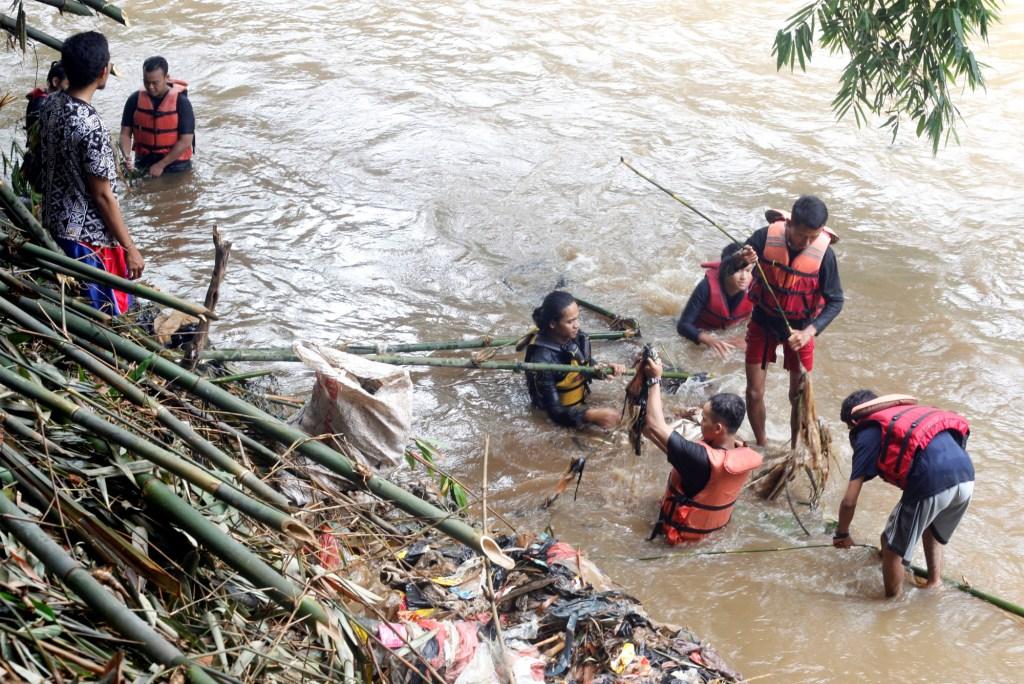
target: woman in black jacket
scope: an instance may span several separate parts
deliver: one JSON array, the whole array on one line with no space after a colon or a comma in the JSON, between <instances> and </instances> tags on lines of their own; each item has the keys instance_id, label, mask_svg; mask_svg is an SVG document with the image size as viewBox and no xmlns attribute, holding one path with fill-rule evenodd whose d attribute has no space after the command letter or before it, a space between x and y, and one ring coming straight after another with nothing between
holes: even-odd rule
<instances>
[{"instance_id":1,"label":"woman in black jacket","mask_svg":"<svg viewBox=\"0 0 1024 684\"><path fill-rule=\"evenodd\" d=\"M538 330L527 347L525 361L535 363L588 366L594 366L589 338L579 328L579 306L570 294L562 291L552 291L533 313L533 320ZM620 412L611 408L589 408L583 403L589 391L590 376L575 372L561 373L546 371L526 372L527 385L533 405L544 410L555 424L579 428L588 422L607 429L615 428L620 418ZM612 376L620 375L625 369L621 364L611 364Z\"/></svg>"}]
</instances>

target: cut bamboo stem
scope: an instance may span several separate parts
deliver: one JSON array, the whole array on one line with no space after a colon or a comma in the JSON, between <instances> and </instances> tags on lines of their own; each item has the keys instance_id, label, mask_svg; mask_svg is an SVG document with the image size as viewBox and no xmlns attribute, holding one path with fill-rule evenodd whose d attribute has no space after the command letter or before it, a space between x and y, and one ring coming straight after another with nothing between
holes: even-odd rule
<instances>
[{"instance_id":1,"label":"cut bamboo stem","mask_svg":"<svg viewBox=\"0 0 1024 684\"><path fill-rule=\"evenodd\" d=\"M181 527L252 583L257 589L265 590L274 602L288 610L326 625L330 623L327 613L319 603L303 594L301 590L244 546L228 535L179 497L157 478L147 474L137 476L144 498L152 505L171 517L176 525Z\"/></svg>"},{"instance_id":2,"label":"cut bamboo stem","mask_svg":"<svg viewBox=\"0 0 1024 684\"><path fill-rule=\"evenodd\" d=\"M94 16L94 12L84 4L76 0L36 0L36 2L54 7L63 12L80 16Z\"/></svg>"},{"instance_id":3,"label":"cut bamboo stem","mask_svg":"<svg viewBox=\"0 0 1024 684\"><path fill-rule=\"evenodd\" d=\"M225 275L232 245L231 242L222 240L218 228L214 225L212 232L215 251L214 267L204 302L205 309L214 313L219 297L219 290ZM193 346L188 359L188 369L194 370L199 362L201 354L207 343L210 321L209 317L204 317L200 322L193 340Z\"/></svg>"},{"instance_id":4,"label":"cut bamboo stem","mask_svg":"<svg viewBox=\"0 0 1024 684\"><path fill-rule=\"evenodd\" d=\"M510 337L504 338L481 337L469 339L431 343L360 343L344 344L329 348L347 353L359 355L423 352L468 349L509 347L523 339ZM221 349L204 351L201 355L201 360L214 361L300 361L289 347L258 349ZM619 340L640 337L639 331L634 330L586 333L590 340ZM238 355L245 355L244 359L234 358Z\"/></svg>"},{"instance_id":5,"label":"cut bamboo stem","mask_svg":"<svg viewBox=\"0 0 1024 684\"><path fill-rule=\"evenodd\" d=\"M60 249L48 231L44 228L7 183L0 179L0 200L13 222L24 230L43 246L54 253L62 253ZM8 28L5 23L3 28ZM6 16L1 18L6 20Z\"/></svg>"},{"instance_id":6,"label":"cut bamboo stem","mask_svg":"<svg viewBox=\"0 0 1024 684\"><path fill-rule=\"evenodd\" d=\"M72 558L37 525L27 520L25 514L4 496L0 496L0 524L12 534L23 544L60 580L127 639L137 642L150 658L168 667L184 667L193 684L215 684L216 680L188 658L109 592L79 563Z\"/></svg>"},{"instance_id":7,"label":"cut bamboo stem","mask_svg":"<svg viewBox=\"0 0 1024 684\"><path fill-rule=\"evenodd\" d=\"M127 18L122 9L117 6L102 0L79 0L79 1L111 19L125 26L128 26Z\"/></svg>"},{"instance_id":8,"label":"cut bamboo stem","mask_svg":"<svg viewBox=\"0 0 1024 684\"><path fill-rule=\"evenodd\" d=\"M128 340L69 311L65 323L73 333L137 363L153 358L149 370L223 410L232 412L245 419L256 429L282 444L295 449L362 488L393 503L401 509L434 525L441 531L507 569L514 567L514 561L504 553L495 541L451 514L416 497L400 487L357 466L348 458L296 428L290 426L200 377L166 359L156 356ZM12 292L6 285L0 284L0 294L5 294L29 313L44 320L57 314L53 305L45 301L31 300Z\"/></svg>"},{"instance_id":9,"label":"cut bamboo stem","mask_svg":"<svg viewBox=\"0 0 1024 684\"><path fill-rule=\"evenodd\" d=\"M54 410L78 425L117 444L206 491L229 505L285 534L306 544L316 545L315 535L303 524L278 510L250 497L202 468L126 430L103 420L90 411L75 404L6 368L0 368L0 383L20 394Z\"/></svg>"},{"instance_id":10,"label":"cut bamboo stem","mask_svg":"<svg viewBox=\"0 0 1024 684\"><path fill-rule=\"evenodd\" d=\"M95 357L71 343L54 335L52 330L5 299L0 298L0 313L23 328L30 331L121 393L130 401L138 406L151 410L158 421L179 437L198 455L204 457L229 474L237 481L264 500L285 511L291 508L286 497L267 485L257 476L196 432L189 424L181 420L127 378Z\"/></svg>"},{"instance_id":11,"label":"cut bamboo stem","mask_svg":"<svg viewBox=\"0 0 1024 684\"><path fill-rule=\"evenodd\" d=\"M365 358L387 364L433 367L460 368L474 370L494 370L520 372L545 372L566 373L575 372L591 376L603 376L611 374L609 370L601 367L509 361L482 361L478 362L464 358L423 357L398 355L363 354ZM298 357L290 350L246 350L236 349L210 351L203 354L206 359L230 362L252 362L299 361ZM705 375L667 369L662 375L667 379L675 379L686 380L697 375ZM629 376L635 375L635 369L630 368L625 370L624 375Z\"/></svg>"}]
</instances>

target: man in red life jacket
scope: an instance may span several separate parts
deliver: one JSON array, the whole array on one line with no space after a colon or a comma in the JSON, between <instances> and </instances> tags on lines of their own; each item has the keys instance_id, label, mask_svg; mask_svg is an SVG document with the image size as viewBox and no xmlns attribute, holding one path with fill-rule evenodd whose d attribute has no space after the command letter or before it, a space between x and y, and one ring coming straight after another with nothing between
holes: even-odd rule
<instances>
[{"instance_id":1,"label":"man in red life jacket","mask_svg":"<svg viewBox=\"0 0 1024 684\"><path fill-rule=\"evenodd\" d=\"M903 490L903 494L890 516L881 537L884 588L887 597L897 596L901 592L905 566L909 565L918 540L923 540L928 576L926 587L935 587L941 583L942 546L948 542L967 508L972 495L975 475L972 462L965 449L969 428L966 419L955 413L917 404L913 398L905 395L877 396L872 390L860 390L849 395L842 404L840 418L850 429L850 440L854 450L850 480L839 510L839 521L832 545L848 549L854 543L849 531L863 482L878 476Z\"/></svg>"},{"instance_id":2,"label":"man in red life jacket","mask_svg":"<svg viewBox=\"0 0 1024 684\"><path fill-rule=\"evenodd\" d=\"M742 340L728 340L714 335L710 331L724 331L744 323L752 313L753 303L747 294L752 283L753 265L735 261L733 257L742 247L737 243L731 243L722 249L720 261L700 264L705 270L705 277L694 289L677 322L677 333L697 344L702 344L713 350L722 359L727 358L730 352L738 346L743 349Z\"/></svg>"},{"instance_id":3,"label":"man in red life jacket","mask_svg":"<svg viewBox=\"0 0 1024 684\"><path fill-rule=\"evenodd\" d=\"M661 361L647 360L647 383L652 386L648 394L647 414L644 434L665 453L672 467L658 519L650 538L663 534L669 544L699 540L728 524L736 501L751 472L762 464L762 456L736 438L736 432L742 424L745 412L744 401L736 394L724 393L714 395L703 406L701 425L702 439L697 442L688 441L668 426L664 418L660 388L662 369Z\"/></svg>"},{"instance_id":4,"label":"man in red life jacket","mask_svg":"<svg viewBox=\"0 0 1024 684\"><path fill-rule=\"evenodd\" d=\"M753 233L738 256L748 265L760 261L767 283L757 270L750 294L755 306L746 335L746 394L748 415L758 446L766 443L764 394L768 364L777 361L777 345L784 344L784 368L790 372L789 399L794 406L799 393L802 370L811 371L813 367L815 339L842 310L843 296L835 254L829 245L837 238L825 226L828 214L825 204L817 197L806 195L794 202L790 219L778 212L770 212L773 222ZM796 410L791 412L791 438L798 430Z\"/></svg>"},{"instance_id":5,"label":"man in red life jacket","mask_svg":"<svg viewBox=\"0 0 1024 684\"><path fill-rule=\"evenodd\" d=\"M150 176L157 177L166 172L172 173L190 170L194 145L195 119L185 83L168 77L168 63L163 57L156 56L146 59L143 66L143 88L131 95L126 102L121 119L120 148L129 168L147 169ZM134 151L134 165L130 160Z\"/></svg>"}]
</instances>

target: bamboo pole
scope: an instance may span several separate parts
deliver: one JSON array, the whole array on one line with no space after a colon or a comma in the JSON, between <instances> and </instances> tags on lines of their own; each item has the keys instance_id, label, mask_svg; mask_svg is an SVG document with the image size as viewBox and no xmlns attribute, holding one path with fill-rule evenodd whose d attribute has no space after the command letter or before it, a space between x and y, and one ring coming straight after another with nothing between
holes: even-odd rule
<instances>
[{"instance_id":1,"label":"bamboo pole","mask_svg":"<svg viewBox=\"0 0 1024 684\"><path fill-rule=\"evenodd\" d=\"M179 497L157 478L147 474L137 476L143 496L152 505L170 516L172 520L247 579L258 589L265 590L274 602L289 610L326 625L330 623L327 613L319 603L303 594L301 590L244 546L228 535Z\"/></svg>"},{"instance_id":2,"label":"bamboo pole","mask_svg":"<svg viewBox=\"0 0 1024 684\"><path fill-rule=\"evenodd\" d=\"M369 354L363 354L366 359L388 364L416 366L458 368L474 370L494 370L520 372L548 372L563 373L576 372L591 376L606 376L610 371L606 368L591 366L581 366L513 361L484 361L476 362L471 359ZM269 349L255 350L232 349L211 351L204 354L204 359L232 362L279 362L299 361L298 357L289 350L273 350ZM662 375L667 379L678 379L682 380L705 375L681 371L667 370ZM624 375L629 376L635 375L635 369L630 368L625 370Z\"/></svg>"},{"instance_id":3,"label":"bamboo pole","mask_svg":"<svg viewBox=\"0 0 1024 684\"><path fill-rule=\"evenodd\" d=\"M216 680L188 658L127 607L122 601L111 594L90 574L88 570L70 556L35 524L26 519L26 515L4 496L0 496L0 524L12 534L23 544L60 580L127 639L138 643L144 652L157 662L169 667L183 666L193 684L215 684Z\"/></svg>"},{"instance_id":4,"label":"bamboo pole","mask_svg":"<svg viewBox=\"0 0 1024 684\"><path fill-rule=\"evenodd\" d=\"M193 484L249 516L264 523L293 538L311 545L316 543L315 535L304 525L290 516L257 500L252 498L200 467L124 429L103 420L90 411L77 405L5 368L0 368L0 383L20 394L54 410L76 424L125 448L131 452Z\"/></svg>"},{"instance_id":5,"label":"bamboo pole","mask_svg":"<svg viewBox=\"0 0 1024 684\"><path fill-rule=\"evenodd\" d=\"M493 338L486 337L431 343L360 343L344 344L331 348L343 352L357 355L423 352L468 349L509 347L520 341L522 337ZM221 349L204 351L199 358L208 361L300 361L290 348L279 347L260 349ZM637 330L629 330L586 333L590 341L630 339L641 335ZM233 358L237 354L248 355L245 359ZM265 353L263 359L258 356Z\"/></svg>"},{"instance_id":6,"label":"bamboo pole","mask_svg":"<svg viewBox=\"0 0 1024 684\"><path fill-rule=\"evenodd\" d=\"M232 245L231 241L223 241L216 224L212 230L215 253L214 267L204 302L204 306L208 311L213 312L219 299L219 290L225 275ZM200 355L206 346L210 324L210 318L204 317L200 322L193 340L193 345L187 360L188 369L194 371L200 359Z\"/></svg>"},{"instance_id":7,"label":"bamboo pole","mask_svg":"<svg viewBox=\"0 0 1024 684\"><path fill-rule=\"evenodd\" d=\"M15 194L10 186L4 181L0 179L0 200L11 219L16 225L24 230L30 235L41 245L53 252L63 253L48 231L39 222L31 212Z\"/></svg>"},{"instance_id":8,"label":"bamboo pole","mask_svg":"<svg viewBox=\"0 0 1024 684\"><path fill-rule=\"evenodd\" d=\"M614 329L626 329L639 330L639 321L635 318L620 316L609 310L587 301L574 296L573 298L580 307L589 310L602 316L608 319L610 327Z\"/></svg>"},{"instance_id":9,"label":"bamboo pole","mask_svg":"<svg viewBox=\"0 0 1024 684\"><path fill-rule=\"evenodd\" d=\"M121 8L115 5L108 3L103 0L79 0L79 1L111 19L125 26L128 26L127 18Z\"/></svg>"},{"instance_id":10,"label":"bamboo pole","mask_svg":"<svg viewBox=\"0 0 1024 684\"><path fill-rule=\"evenodd\" d=\"M475 362L469 359L376 355L366 355L365 358L387 364L400 365L441 367L487 370L499 370L519 372L544 372L565 373L576 372L585 375L601 377L607 375L611 372L606 368L594 366L580 366L512 361L489 361ZM683 371L667 370L663 372L663 378L686 380L701 374L694 374ZM636 374L636 369L628 368L624 371L623 376L632 376Z\"/></svg>"},{"instance_id":11,"label":"bamboo pole","mask_svg":"<svg viewBox=\"0 0 1024 684\"><path fill-rule=\"evenodd\" d=\"M81 16L94 16L93 11L83 3L76 0L35 0L36 2L57 8L59 11Z\"/></svg>"},{"instance_id":12,"label":"bamboo pole","mask_svg":"<svg viewBox=\"0 0 1024 684\"><path fill-rule=\"evenodd\" d=\"M39 43L46 45L59 53L63 47L63 41L31 26L25 26L25 33L27 37ZM21 35L16 21L10 17L5 15L0 15L0 27L20 40Z\"/></svg>"},{"instance_id":13,"label":"bamboo pole","mask_svg":"<svg viewBox=\"0 0 1024 684\"><path fill-rule=\"evenodd\" d=\"M52 330L5 299L0 298L0 313L23 328L30 331L121 393L130 401L138 406L151 410L159 422L164 425L180 438L197 454L208 459L218 467L230 474L235 480L266 501L285 511L291 508L287 498L266 484L257 476L196 432L189 424L179 419L157 401L144 392L130 380L96 358L73 344L54 335Z\"/></svg>"},{"instance_id":14,"label":"bamboo pole","mask_svg":"<svg viewBox=\"0 0 1024 684\"><path fill-rule=\"evenodd\" d=\"M283 445L293 448L362 488L393 503L401 509L434 525L441 531L507 569L514 567L514 561L503 552L496 542L448 512L418 498L400 487L357 466L344 455L220 388L166 359L156 356L128 340L69 311L66 320L67 329L89 341L107 348L136 363L152 357L149 370L223 410L238 414L259 431ZM14 299L18 305L31 314L44 320L58 313L49 302L30 300L10 291L7 286L0 284L0 293Z\"/></svg>"}]
</instances>

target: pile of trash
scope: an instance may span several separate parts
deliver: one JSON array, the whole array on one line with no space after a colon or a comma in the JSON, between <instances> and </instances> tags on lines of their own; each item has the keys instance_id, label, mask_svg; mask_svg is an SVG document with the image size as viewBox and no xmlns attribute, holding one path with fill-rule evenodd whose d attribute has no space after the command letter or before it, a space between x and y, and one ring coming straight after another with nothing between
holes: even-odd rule
<instances>
[{"instance_id":1,"label":"pile of trash","mask_svg":"<svg viewBox=\"0 0 1024 684\"><path fill-rule=\"evenodd\" d=\"M491 682L652 682L735 682L741 679L713 650L684 628L654 623L636 599L616 589L613 583L576 549L549 536L511 535L497 538L505 553L516 561L512 570L498 568L467 548L440 537L417 542L395 553L381 565L369 588L382 610L374 617L363 616L357 621L367 634L374 661L386 671L387 681L407 683L430 681L464 684ZM321 560L327 568L359 563L338 550L345 533L321 534Z\"/></svg>"}]
</instances>

